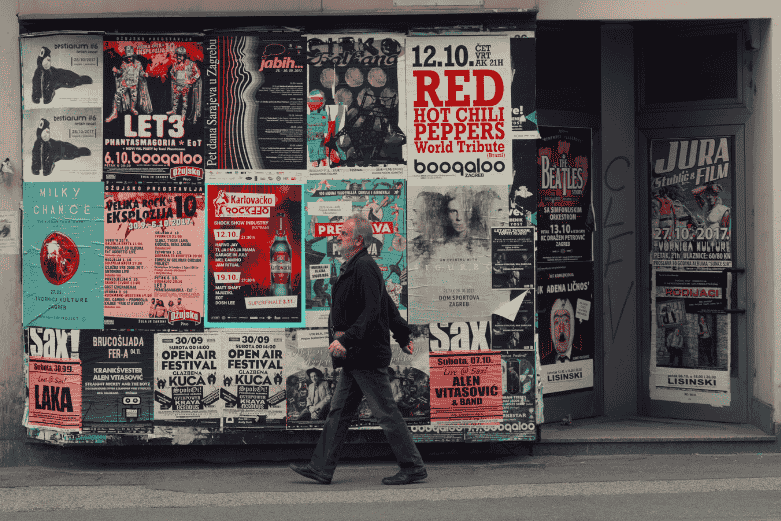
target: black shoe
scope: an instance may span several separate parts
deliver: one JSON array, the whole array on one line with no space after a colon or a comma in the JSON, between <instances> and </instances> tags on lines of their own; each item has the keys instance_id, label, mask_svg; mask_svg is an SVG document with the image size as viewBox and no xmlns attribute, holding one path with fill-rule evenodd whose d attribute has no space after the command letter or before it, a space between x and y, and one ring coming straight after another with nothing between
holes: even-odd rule
<instances>
[{"instance_id":1,"label":"black shoe","mask_svg":"<svg viewBox=\"0 0 781 521\"><path fill-rule=\"evenodd\" d=\"M305 477L316 481L321 484L326 484L326 485L331 483L331 478L319 472L310 465L311 464L301 465L290 463L289 468L300 475Z\"/></svg>"},{"instance_id":2,"label":"black shoe","mask_svg":"<svg viewBox=\"0 0 781 521\"><path fill-rule=\"evenodd\" d=\"M425 468L416 470L410 469L402 469L394 476L383 478L382 483L385 485L403 485L410 484L424 480L427 478L427 472Z\"/></svg>"}]
</instances>

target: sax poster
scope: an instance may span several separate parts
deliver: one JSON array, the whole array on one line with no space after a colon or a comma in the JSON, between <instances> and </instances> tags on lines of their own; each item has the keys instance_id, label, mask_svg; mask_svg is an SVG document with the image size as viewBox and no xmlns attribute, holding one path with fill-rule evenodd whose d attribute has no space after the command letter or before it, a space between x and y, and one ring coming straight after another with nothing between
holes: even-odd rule
<instances>
[{"instance_id":1,"label":"sax poster","mask_svg":"<svg viewBox=\"0 0 781 521\"><path fill-rule=\"evenodd\" d=\"M23 284L23 323L25 327L34 326L68 328L103 329L102 313L104 293L103 232L103 213L100 206L103 196L103 183L89 183L24 184L23 196L24 207L22 268Z\"/></svg>"},{"instance_id":2,"label":"sax poster","mask_svg":"<svg viewBox=\"0 0 781 521\"><path fill-rule=\"evenodd\" d=\"M208 270L206 283L207 295L207 327L301 327L304 323L304 309L302 299L302 278L303 260L301 251L302 185L207 185L207 199L209 208L208 231Z\"/></svg>"},{"instance_id":3,"label":"sax poster","mask_svg":"<svg viewBox=\"0 0 781 521\"><path fill-rule=\"evenodd\" d=\"M406 181L399 179L364 179L330 180L308 180L305 197L306 206L305 269L307 323L308 327L326 327L331 305L331 291L341 268L342 259L337 244L337 237L345 220L356 213L370 221L374 232L366 250L379 266L385 280L386 289L396 305L402 312L407 309L408 301L407 282Z\"/></svg>"},{"instance_id":4,"label":"sax poster","mask_svg":"<svg viewBox=\"0 0 781 521\"><path fill-rule=\"evenodd\" d=\"M102 51L103 39L100 35L64 33L38 36L25 36L20 39L23 111L44 108L52 109L89 107L98 109L102 108L103 78L103 55Z\"/></svg>"},{"instance_id":5,"label":"sax poster","mask_svg":"<svg viewBox=\"0 0 781 521\"><path fill-rule=\"evenodd\" d=\"M406 161L405 86L399 77L404 75L406 52L403 34L358 34L352 35L317 35L309 37L307 43L308 76L306 117L308 168L310 176L331 179L340 175L356 176L365 175L370 168L372 175L382 175L386 177L404 177ZM346 170L343 174L337 173L338 169Z\"/></svg>"},{"instance_id":6,"label":"sax poster","mask_svg":"<svg viewBox=\"0 0 781 521\"><path fill-rule=\"evenodd\" d=\"M725 313L730 287L730 278L727 272L661 271L655 269L652 278L650 395L651 399L689 403L707 404L716 407L728 406L730 402L731 317Z\"/></svg>"},{"instance_id":7,"label":"sax poster","mask_svg":"<svg viewBox=\"0 0 781 521\"><path fill-rule=\"evenodd\" d=\"M508 185L482 185L478 186L410 186L408 199L410 203L409 294L409 322L415 324L490 316L493 311L508 300L507 292L492 291L491 228L507 226Z\"/></svg>"},{"instance_id":8,"label":"sax poster","mask_svg":"<svg viewBox=\"0 0 781 521\"><path fill-rule=\"evenodd\" d=\"M24 111L22 115L23 155L23 181L28 182L46 182L50 183L71 182L100 182L102 178L101 159L103 127L99 108L47 108Z\"/></svg>"},{"instance_id":9,"label":"sax poster","mask_svg":"<svg viewBox=\"0 0 781 521\"><path fill-rule=\"evenodd\" d=\"M79 338L79 350L82 367L83 380L82 403L82 424L84 433L106 433L139 434L153 432L154 332L128 331L118 332L94 330L81 330Z\"/></svg>"},{"instance_id":10,"label":"sax poster","mask_svg":"<svg viewBox=\"0 0 781 521\"><path fill-rule=\"evenodd\" d=\"M204 325L204 260L205 204L203 186L150 184L136 185L107 183L104 196L105 312L104 324L107 329L202 330Z\"/></svg>"},{"instance_id":11,"label":"sax poster","mask_svg":"<svg viewBox=\"0 0 781 521\"><path fill-rule=\"evenodd\" d=\"M203 87L204 57L202 38L196 36L154 37L137 35L107 36L103 43L103 70L105 87L103 94L103 159L104 181L127 179L149 181L176 180L202 184L204 177Z\"/></svg>"},{"instance_id":12,"label":"sax poster","mask_svg":"<svg viewBox=\"0 0 781 521\"><path fill-rule=\"evenodd\" d=\"M63 430L81 431L82 419L82 368L79 353L79 330L56 329L37 327L32 327L25 330L26 350L29 356L28 369L28 400L29 406L28 427L42 427Z\"/></svg>"},{"instance_id":13,"label":"sax poster","mask_svg":"<svg viewBox=\"0 0 781 521\"><path fill-rule=\"evenodd\" d=\"M490 35L470 36L469 35L408 38L407 81L408 96L407 117L410 142L408 147L410 158L409 176L412 184L508 185L512 183L511 129L511 69L510 42L507 36Z\"/></svg>"},{"instance_id":14,"label":"sax poster","mask_svg":"<svg viewBox=\"0 0 781 521\"><path fill-rule=\"evenodd\" d=\"M732 267L731 211L735 166L732 162L735 152L734 136L652 140L650 153L651 163L651 265L655 267L704 269Z\"/></svg>"},{"instance_id":15,"label":"sax poster","mask_svg":"<svg viewBox=\"0 0 781 521\"><path fill-rule=\"evenodd\" d=\"M222 378L220 393L222 404L222 425L224 431L275 427L285 429L286 408L285 391L283 384L283 376L285 353L285 331L281 329L272 329L260 331L251 329L222 330L219 334L222 356L219 357L218 368Z\"/></svg>"},{"instance_id":16,"label":"sax poster","mask_svg":"<svg viewBox=\"0 0 781 521\"><path fill-rule=\"evenodd\" d=\"M594 345L595 341L594 318L591 312L593 300L593 264L589 262L537 265L537 297L536 301L539 330L539 351L542 368L543 391L545 395L562 392L593 388Z\"/></svg>"},{"instance_id":17,"label":"sax poster","mask_svg":"<svg viewBox=\"0 0 781 521\"><path fill-rule=\"evenodd\" d=\"M206 167L209 171L210 183L217 183L243 170L306 170L304 106L306 91L306 68L305 39L302 35L290 32L259 32L233 35L220 35L207 38L205 45L207 63L205 76L206 112Z\"/></svg>"},{"instance_id":18,"label":"sax poster","mask_svg":"<svg viewBox=\"0 0 781 521\"><path fill-rule=\"evenodd\" d=\"M591 130L587 128L568 129L556 127L540 127L541 138L537 141L538 191L539 209L537 219L539 236L537 262L592 261L592 234L594 227L594 219L591 207Z\"/></svg>"},{"instance_id":19,"label":"sax poster","mask_svg":"<svg viewBox=\"0 0 781 521\"><path fill-rule=\"evenodd\" d=\"M208 331L197 333L155 333L154 352L154 376L155 380L154 403L154 425L207 426L219 427L221 414L220 387L224 376L220 369L220 359L221 353L217 331Z\"/></svg>"}]
</instances>

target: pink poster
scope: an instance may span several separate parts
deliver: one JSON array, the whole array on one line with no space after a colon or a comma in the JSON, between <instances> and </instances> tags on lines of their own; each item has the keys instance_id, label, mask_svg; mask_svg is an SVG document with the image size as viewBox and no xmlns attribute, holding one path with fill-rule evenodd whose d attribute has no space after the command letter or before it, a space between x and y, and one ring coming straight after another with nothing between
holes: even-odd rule
<instances>
[{"instance_id":1,"label":"pink poster","mask_svg":"<svg viewBox=\"0 0 781 521\"><path fill-rule=\"evenodd\" d=\"M105 329L202 330L203 326L204 258L204 195L203 186L173 185L115 185L107 183L104 196L105 276Z\"/></svg>"},{"instance_id":2,"label":"pink poster","mask_svg":"<svg viewBox=\"0 0 781 521\"><path fill-rule=\"evenodd\" d=\"M29 425L34 426L56 428L81 431L82 400L81 395L82 372L80 359L51 358L31 356L29 360Z\"/></svg>"}]
</instances>

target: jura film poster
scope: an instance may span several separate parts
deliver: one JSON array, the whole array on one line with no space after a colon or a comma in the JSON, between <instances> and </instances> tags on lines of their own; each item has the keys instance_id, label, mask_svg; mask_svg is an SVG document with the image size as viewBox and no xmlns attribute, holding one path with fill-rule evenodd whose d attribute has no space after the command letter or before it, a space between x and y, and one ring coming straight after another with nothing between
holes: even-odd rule
<instances>
[{"instance_id":1,"label":"jura film poster","mask_svg":"<svg viewBox=\"0 0 781 521\"><path fill-rule=\"evenodd\" d=\"M302 210L302 185L207 185L207 203L209 207L208 242L207 305L207 324L211 327L299 327L303 325L301 228Z\"/></svg>"},{"instance_id":2,"label":"jura film poster","mask_svg":"<svg viewBox=\"0 0 781 521\"><path fill-rule=\"evenodd\" d=\"M102 314L104 293L103 218L101 204L103 200L103 183L69 183L25 184L23 192L24 207L23 232L23 322L25 326L97 329L103 328Z\"/></svg>"},{"instance_id":3,"label":"jura film poster","mask_svg":"<svg viewBox=\"0 0 781 521\"><path fill-rule=\"evenodd\" d=\"M176 180L204 183L204 155L203 91L204 59L202 38L196 35L160 36L127 35L123 36L107 35L103 43L104 88L103 95L103 159L104 179L108 181L130 178L143 181Z\"/></svg>"},{"instance_id":4,"label":"jura film poster","mask_svg":"<svg viewBox=\"0 0 781 521\"><path fill-rule=\"evenodd\" d=\"M408 171L411 184L436 184L440 182L469 185L508 184L512 182L511 127L510 105L511 65L509 37L496 35L464 36L447 36L407 38L407 87L408 93L407 114L410 158Z\"/></svg>"}]
</instances>

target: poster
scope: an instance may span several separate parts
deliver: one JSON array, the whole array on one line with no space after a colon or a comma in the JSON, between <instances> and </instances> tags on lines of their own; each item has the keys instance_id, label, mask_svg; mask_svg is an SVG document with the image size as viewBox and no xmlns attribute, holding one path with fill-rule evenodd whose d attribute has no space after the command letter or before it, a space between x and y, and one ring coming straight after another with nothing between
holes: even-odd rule
<instances>
[{"instance_id":1,"label":"poster","mask_svg":"<svg viewBox=\"0 0 781 521\"><path fill-rule=\"evenodd\" d=\"M122 36L106 35L103 45L103 75L105 87L103 91L103 159L104 181L127 179L149 181L175 180L185 182L204 183L204 133L203 100L204 63L203 40L197 35L159 36L128 35Z\"/></svg>"},{"instance_id":2,"label":"poster","mask_svg":"<svg viewBox=\"0 0 781 521\"><path fill-rule=\"evenodd\" d=\"M79 351L82 364L83 384L82 399L83 409L82 413L83 433L95 433L141 434L153 432L154 332L128 331L120 332L93 330L81 330L79 338Z\"/></svg>"},{"instance_id":3,"label":"poster","mask_svg":"<svg viewBox=\"0 0 781 521\"><path fill-rule=\"evenodd\" d=\"M534 300L534 289L522 291L516 290L510 292L511 304L515 304L514 309L508 317L497 313L492 315L492 349L502 351L534 350L535 323Z\"/></svg>"},{"instance_id":4,"label":"poster","mask_svg":"<svg viewBox=\"0 0 781 521\"><path fill-rule=\"evenodd\" d=\"M357 177L368 173L390 177L404 177L406 161L405 86L399 77L404 75L406 54L403 34L358 34L352 35L311 35L307 42L308 79L306 117L309 176L330 179L342 175Z\"/></svg>"},{"instance_id":5,"label":"poster","mask_svg":"<svg viewBox=\"0 0 781 521\"><path fill-rule=\"evenodd\" d=\"M301 222L302 216L301 185L207 185L207 196L209 211L208 228L207 327L301 327L304 323L301 281L303 262L301 251Z\"/></svg>"},{"instance_id":6,"label":"poster","mask_svg":"<svg viewBox=\"0 0 781 521\"><path fill-rule=\"evenodd\" d=\"M18 255L19 253L21 240L20 235L19 210L0 210L0 254Z\"/></svg>"},{"instance_id":7,"label":"poster","mask_svg":"<svg viewBox=\"0 0 781 521\"><path fill-rule=\"evenodd\" d=\"M79 352L79 330L72 330L32 327L25 330L26 350L29 355L28 370L28 395L29 411L27 426L81 432L82 418L82 370Z\"/></svg>"},{"instance_id":8,"label":"poster","mask_svg":"<svg viewBox=\"0 0 781 521\"><path fill-rule=\"evenodd\" d=\"M53 109L85 107L102 108L103 72L102 36L76 33L61 33L36 36L24 36L20 38L23 111L45 108ZM100 155L99 149L95 154Z\"/></svg>"},{"instance_id":9,"label":"poster","mask_svg":"<svg viewBox=\"0 0 781 521\"><path fill-rule=\"evenodd\" d=\"M727 305L730 288L730 278L727 272L670 272L654 270L652 275L650 395L651 399L689 403L707 404L716 407L729 406L730 400L731 317L723 312Z\"/></svg>"},{"instance_id":10,"label":"poster","mask_svg":"<svg viewBox=\"0 0 781 521\"><path fill-rule=\"evenodd\" d=\"M650 153L651 165L651 202L651 265L656 267L701 269L732 267L731 212L735 166L732 162L735 152L734 136L714 137L652 140Z\"/></svg>"},{"instance_id":11,"label":"poster","mask_svg":"<svg viewBox=\"0 0 781 521\"><path fill-rule=\"evenodd\" d=\"M384 277L386 289L400 311L406 310L408 305L407 254L407 212L406 181L398 179L365 179L327 180L308 180L305 197L306 206L305 269L307 323L308 327L326 327L331 305L331 292L342 263L341 253L336 247L338 234L344 221L353 214L360 214L371 222L374 234L366 250L377 263Z\"/></svg>"},{"instance_id":12,"label":"poster","mask_svg":"<svg viewBox=\"0 0 781 521\"><path fill-rule=\"evenodd\" d=\"M138 185L106 183L104 198L105 276L105 328L113 329L198 330L203 328L204 233L205 215L204 186L188 185L142 184Z\"/></svg>"},{"instance_id":13,"label":"poster","mask_svg":"<svg viewBox=\"0 0 781 521\"><path fill-rule=\"evenodd\" d=\"M531 140L539 138L539 133L537 129L536 106L536 41L534 32L524 32L511 35L510 40L511 72L511 100L512 104L511 115L512 136L514 140L522 139Z\"/></svg>"},{"instance_id":14,"label":"poster","mask_svg":"<svg viewBox=\"0 0 781 521\"><path fill-rule=\"evenodd\" d=\"M285 385L287 417L286 425L287 429L320 429L330 409L330 404L341 369L333 369L329 348L328 330L324 328L318 329L307 328L305 329L286 329Z\"/></svg>"},{"instance_id":15,"label":"poster","mask_svg":"<svg viewBox=\"0 0 781 521\"><path fill-rule=\"evenodd\" d=\"M68 108L45 107L41 109L24 111L22 115L23 153L23 181L28 182L46 182L50 183L71 182L100 182L102 178L101 160L102 146L102 126L100 109L92 107Z\"/></svg>"},{"instance_id":16,"label":"poster","mask_svg":"<svg viewBox=\"0 0 781 521\"><path fill-rule=\"evenodd\" d=\"M537 297L536 302L539 330L539 353L541 361L545 395L561 392L593 388L594 347L595 341L594 318L591 312L593 301L593 264L589 262L572 263L541 265L537 265Z\"/></svg>"},{"instance_id":17,"label":"poster","mask_svg":"<svg viewBox=\"0 0 781 521\"><path fill-rule=\"evenodd\" d=\"M154 425L203 426L219 427L221 414L220 389L224 375L220 370L220 354L218 332L209 330L198 333L155 333L154 350L154 376L155 380L154 405Z\"/></svg>"},{"instance_id":18,"label":"poster","mask_svg":"<svg viewBox=\"0 0 781 521\"><path fill-rule=\"evenodd\" d=\"M305 38L298 33L277 31L219 35L207 38L205 43L206 59L205 83L206 107L206 139L205 166L209 169L210 183L237 181L237 173L244 171L267 171L306 170L305 127L306 69Z\"/></svg>"},{"instance_id":19,"label":"poster","mask_svg":"<svg viewBox=\"0 0 781 521\"><path fill-rule=\"evenodd\" d=\"M538 211L537 220L539 235L537 262L549 262L592 261L592 234L594 227L594 218L591 206L591 129L585 128L568 129L556 127L540 127L541 139L537 141L538 151Z\"/></svg>"},{"instance_id":20,"label":"poster","mask_svg":"<svg viewBox=\"0 0 781 521\"><path fill-rule=\"evenodd\" d=\"M103 220L100 205L103 198L103 183L87 183L25 184L23 195L24 208L22 269L23 283L23 326L102 329L103 287Z\"/></svg>"},{"instance_id":21,"label":"poster","mask_svg":"<svg viewBox=\"0 0 781 521\"><path fill-rule=\"evenodd\" d=\"M416 324L488 316L508 299L506 294L492 290L490 228L507 226L508 186L479 186L410 186L408 200L410 205L409 220L409 322Z\"/></svg>"},{"instance_id":22,"label":"poster","mask_svg":"<svg viewBox=\"0 0 781 521\"><path fill-rule=\"evenodd\" d=\"M476 36L461 35L408 38L407 81L408 96L407 117L410 142L408 148L410 156L409 177L411 184L426 185L436 184L495 185L512 183L511 131L511 84L512 76L509 38L505 35L485 35Z\"/></svg>"},{"instance_id":23,"label":"poster","mask_svg":"<svg viewBox=\"0 0 781 521\"><path fill-rule=\"evenodd\" d=\"M265 428L285 428L286 409L285 390L283 383L283 376L285 353L285 331L281 329L272 329L260 331L250 329L221 330L219 334L221 355L218 359L218 369L222 377L220 396L222 403L222 425L224 431Z\"/></svg>"},{"instance_id":24,"label":"poster","mask_svg":"<svg viewBox=\"0 0 781 521\"><path fill-rule=\"evenodd\" d=\"M510 228L491 228L492 265L492 288L497 289L526 289L533 288L535 279L534 262L534 227L514 227Z\"/></svg>"},{"instance_id":25,"label":"poster","mask_svg":"<svg viewBox=\"0 0 781 521\"><path fill-rule=\"evenodd\" d=\"M512 142L513 179L510 191L509 208L510 214L510 226L536 226L537 222L538 202L537 155L536 140L516 140Z\"/></svg>"}]
</instances>

